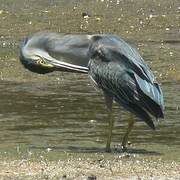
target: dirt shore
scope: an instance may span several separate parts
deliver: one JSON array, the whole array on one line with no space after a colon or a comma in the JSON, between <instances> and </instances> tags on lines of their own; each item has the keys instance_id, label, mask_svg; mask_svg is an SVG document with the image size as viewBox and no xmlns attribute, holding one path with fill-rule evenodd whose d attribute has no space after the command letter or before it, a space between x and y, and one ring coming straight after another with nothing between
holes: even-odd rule
<instances>
[{"instance_id":1,"label":"dirt shore","mask_svg":"<svg viewBox=\"0 0 180 180\"><path fill-rule=\"evenodd\" d=\"M141 157L137 155L122 153L124 154L118 155L117 154L113 155L111 153L111 158L107 157L103 154L97 154L93 157L88 157L85 155L82 159L82 155L75 155L71 154L68 158L64 158L57 160L49 160L44 157L40 156L36 159L27 158L14 160L6 159L0 159L0 179L24 179L29 180L36 179L34 180L43 179L86 179L90 180L99 179L180 179L180 163L172 161L165 161L159 158L155 157Z\"/></svg>"},{"instance_id":2,"label":"dirt shore","mask_svg":"<svg viewBox=\"0 0 180 180\"><path fill-rule=\"evenodd\" d=\"M180 110L179 88L180 76L180 32L180 8L178 0L171 1L163 0L151 1L147 0L129 1L112 1L107 0L85 1L54 0L0 0L0 68L0 86L0 124L1 128L0 135L0 180L72 180L76 179L91 180L148 179L155 180L168 179L180 179L180 151L179 140L180 128L179 124ZM98 153L103 151L99 146L104 146L105 142L104 128L107 124L105 120L107 114L104 107L104 102L91 87L88 80L70 75L57 73L44 76L31 73L23 68L19 61L19 44L25 37L39 31L49 31L61 33L84 33L91 34L102 33L119 35L130 43L134 44L151 67L157 78L162 85L166 103L166 114L165 119L155 132L148 130L146 126L137 125L131 135L131 140L136 143L133 148L146 149L142 151L137 150L130 154L122 153ZM120 142L120 138L124 131L126 119L124 114L119 113L119 106L115 106L114 117L116 121L112 143ZM80 146L97 147L95 153L85 148L82 153ZM69 153L61 151L68 151L68 146L77 146ZM83 18L82 13L88 13L91 17ZM48 147L55 147L54 149Z\"/></svg>"}]
</instances>

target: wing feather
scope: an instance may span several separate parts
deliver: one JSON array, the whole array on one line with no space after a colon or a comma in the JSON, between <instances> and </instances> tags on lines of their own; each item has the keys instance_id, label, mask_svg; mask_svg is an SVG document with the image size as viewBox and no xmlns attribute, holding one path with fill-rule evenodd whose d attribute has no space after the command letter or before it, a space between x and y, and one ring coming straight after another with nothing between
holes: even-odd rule
<instances>
[{"instance_id":1,"label":"wing feather","mask_svg":"<svg viewBox=\"0 0 180 180\"><path fill-rule=\"evenodd\" d=\"M101 38L91 46L90 53L91 51L89 66L89 74L102 90L114 97L115 100L127 109L133 112L142 119L152 128L154 128L154 125L149 113L157 118L159 117L163 117L163 100L162 93L159 86L156 81L151 71L148 67L144 62L140 55L126 43L120 39L115 37L109 38Z\"/></svg>"}]
</instances>

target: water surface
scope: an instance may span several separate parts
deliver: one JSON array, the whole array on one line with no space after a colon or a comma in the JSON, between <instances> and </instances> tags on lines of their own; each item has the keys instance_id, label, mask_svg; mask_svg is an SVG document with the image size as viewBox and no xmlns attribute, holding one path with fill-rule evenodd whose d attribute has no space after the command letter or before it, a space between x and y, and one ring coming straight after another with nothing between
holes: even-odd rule
<instances>
[{"instance_id":1,"label":"water surface","mask_svg":"<svg viewBox=\"0 0 180 180\"><path fill-rule=\"evenodd\" d=\"M133 148L162 153L166 158L179 160L180 148L180 66L180 10L178 0L173 2L158 0L157 4L153 1L87 1L38 1L0 0L0 21L1 25L0 34L0 130L0 146L1 152L16 151L20 148L24 148L33 151L34 149L43 150L51 149L56 152L67 151L87 151L93 149L97 151L104 148L106 142L107 116L107 112L102 94L94 89L87 75L72 74L64 73L54 73L46 75L40 75L34 74L24 69L19 62L18 57L18 46L20 41L26 36L35 32L47 30L57 32L104 33L118 34L124 38L130 43L138 48L146 61L151 67L163 89L166 109L165 112L165 120L156 123L158 129L154 132L142 122L136 123L130 138ZM120 143L127 125L127 119L131 116L114 102L113 113L115 120L112 147ZM88 19L84 19L81 12L88 12L92 16Z\"/></svg>"}]
</instances>

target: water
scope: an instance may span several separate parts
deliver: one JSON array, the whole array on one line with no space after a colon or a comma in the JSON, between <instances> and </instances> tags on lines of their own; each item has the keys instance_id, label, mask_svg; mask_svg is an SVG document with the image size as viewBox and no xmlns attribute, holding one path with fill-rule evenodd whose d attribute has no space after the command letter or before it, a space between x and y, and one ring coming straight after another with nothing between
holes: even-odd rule
<instances>
[{"instance_id":1,"label":"water","mask_svg":"<svg viewBox=\"0 0 180 180\"><path fill-rule=\"evenodd\" d=\"M0 122L0 152L16 151L20 148L29 149L33 151L34 149L43 150L50 148L56 152L67 151L101 151L105 146L106 141L107 117L107 112L102 94L94 89L87 75L72 74L64 73L53 73L46 75L40 75L34 74L24 69L19 62L18 57L18 45L21 39L30 34L37 31L49 30L57 32L108 33L114 33L122 36L129 42L138 48L146 61L151 67L163 89L166 109L164 121L156 122L157 130L153 131L146 126L143 122L136 123L130 138L135 149L141 148L147 150L162 153L167 158L179 160L180 148L180 124L179 122L180 112L180 17L179 2L160 1L156 4L148 1L115 1L111 2L107 1L89 1L85 2L81 1L40 1L36 2L32 1L0 0L0 22L1 26L0 33ZM128 114L114 102L113 113L115 120L112 147L120 143L127 125ZM89 19L85 19L81 16L82 12L88 12L92 15Z\"/></svg>"}]
</instances>

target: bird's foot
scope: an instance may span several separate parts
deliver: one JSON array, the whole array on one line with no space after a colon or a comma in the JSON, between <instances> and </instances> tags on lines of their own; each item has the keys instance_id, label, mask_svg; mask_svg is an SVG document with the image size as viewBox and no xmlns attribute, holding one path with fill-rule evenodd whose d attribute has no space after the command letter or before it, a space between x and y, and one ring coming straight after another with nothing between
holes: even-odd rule
<instances>
[{"instance_id":1,"label":"bird's foot","mask_svg":"<svg viewBox=\"0 0 180 180\"><path fill-rule=\"evenodd\" d=\"M110 147L106 147L105 152L109 153L113 151L111 149Z\"/></svg>"},{"instance_id":2,"label":"bird's foot","mask_svg":"<svg viewBox=\"0 0 180 180\"><path fill-rule=\"evenodd\" d=\"M127 152L127 147L122 145L121 144L121 148L122 152Z\"/></svg>"},{"instance_id":3,"label":"bird's foot","mask_svg":"<svg viewBox=\"0 0 180 180\"><path fill-rule=\"evenodd\" d=\"M128 142L124 144L123 145L123 142L121 146L122 152L127 152L127 145L130 146L132 144L129 140Z\"/></svg>"},{"instance_id":4,"label":"bird's foot","mask_svg":"<svg viewBox=\"0 0 180 180\"><path fill-rule=\"evenodd\" d=\"M121 144L115 145L115 150L119 152L127 152L128 150L127 146L130 146L132 144L129 140L127 143L128 144Z\"/></svg>"}]
</instances>

